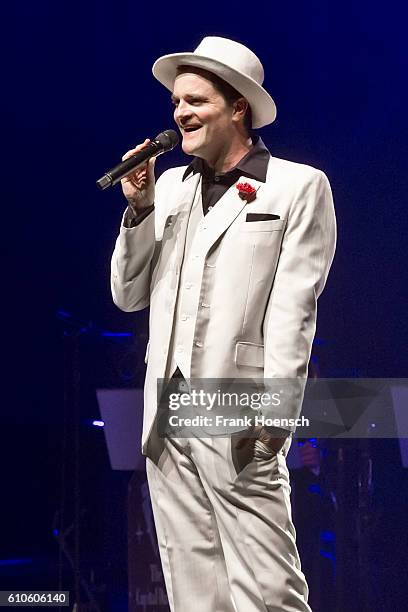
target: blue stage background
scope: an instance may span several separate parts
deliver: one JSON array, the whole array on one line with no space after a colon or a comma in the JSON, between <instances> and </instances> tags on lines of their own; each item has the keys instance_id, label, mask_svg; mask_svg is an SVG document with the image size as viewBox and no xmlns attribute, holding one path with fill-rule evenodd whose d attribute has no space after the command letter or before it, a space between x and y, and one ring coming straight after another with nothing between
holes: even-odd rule
<instances>
[{"instance_id":1,"label":"blue stage background","mask_svg":"<svg viewBox=\"0 0 408 612\"><path fill-rule=\"evenodd\" d=\"M331 180L338 220L338 248L327 285L319 303L318 332L322 369L327 376L407 377L407 158L407 56L406 15L401 3L353 2L230 3L212 2L199 3L49 2L22 2L5 7L3 71L7 84L2 94L6 107L3 117L4 151L11 164L2 180L4 272L3 358L6 369L3 420L4 481L8 494L1 510L6 560L54 549L48 530L58 498L57 462L62 408L62 326L55 313L61 309L115 332L146 332L146 313L124 314L112 305L109 288L109 262L124 205L119 188L99 193L94 181L136 143L174 125L169 94L151 75L151 64L161 54L194 49L204 35L224 35L249 45L264 62L266 87L277 101L277 122L259 132L273 155L322 168ZM157 171L188 161L180 149L158 159Z\"/></svg>"}]
</instances>

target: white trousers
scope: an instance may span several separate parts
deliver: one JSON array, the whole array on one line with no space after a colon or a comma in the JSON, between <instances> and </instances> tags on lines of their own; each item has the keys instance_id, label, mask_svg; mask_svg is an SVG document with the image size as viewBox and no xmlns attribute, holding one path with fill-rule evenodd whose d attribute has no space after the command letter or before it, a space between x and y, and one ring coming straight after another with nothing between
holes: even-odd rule
<instances>
[{"instance_id":1,"label":"white trousers","mask_svg":"<svg viewBox=\"0 0 408 612\"><path fill-rule=\"evenodd\" d=\"M241 448L236 447L242 433L234 434L228 438L221 437L177 439L161 438L153 431L149 444L147 460L147 473L167 593L172 612L311 612L307 602L308 590L305 578L301 570L295 539L295 532L291 517L289 476L285 458L290 446L290 437L280 453L275 453L258 440L251 440Z\"/></svg>"}]
</instances>

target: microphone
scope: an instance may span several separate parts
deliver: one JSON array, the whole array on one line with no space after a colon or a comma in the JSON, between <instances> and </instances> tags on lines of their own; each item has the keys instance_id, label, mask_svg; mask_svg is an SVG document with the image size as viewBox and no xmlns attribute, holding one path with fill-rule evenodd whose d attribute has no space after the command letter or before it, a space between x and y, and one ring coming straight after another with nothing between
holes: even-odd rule
<instances>
[{"instance_id":1,"label":"microphone","mask_svg":"<svg viewBox=\"0 0 408 612\"><path fill-rule=\"evenodd\" d=\"M143 164L151 158L171 150L178 144L179 140L178 134L173 130L167 130L162 132L142 150L136 153L107 172L99 179L95 182L100 189L103 190L118 183L124 177Z\"/></svg>"}]
</instances>

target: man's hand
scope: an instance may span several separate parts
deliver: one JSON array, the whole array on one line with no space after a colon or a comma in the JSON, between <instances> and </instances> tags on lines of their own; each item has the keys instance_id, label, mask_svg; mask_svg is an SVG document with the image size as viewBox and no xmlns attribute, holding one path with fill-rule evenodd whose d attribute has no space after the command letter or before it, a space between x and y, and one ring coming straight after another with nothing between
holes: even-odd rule
<instances>
[{"instance_id":1,"label":"man's hand","mask_svg":"<svg viewBox=\"0 0 408 612\"><path fill-rule=\"evenodd\" d=\"M276 453L281 450L290 432L282 429L277 429L278 437L274 436L274 434L266 431L266 429L261 426L251 426L248 431L248 436L240 438L237 444L237 448L241 448L249 443L255 444L256 439L258 439Z\"/></svg>"},{"instance_id":2,"label":"man's hand","mask_svg":"<svg viewBox=\"0 0 408 612\"><path fill-rule=\"evenodd\" d=\"M136 215L154 203L155 193L155 181L154 172L155 158L154 157L121 180L122 188L124 194L127 200L129 205ZM126 153L121 159L124 161L139 151L143 149L150 143L150 139L145 139L145 141Z\"/></svg>"}]
</instances>

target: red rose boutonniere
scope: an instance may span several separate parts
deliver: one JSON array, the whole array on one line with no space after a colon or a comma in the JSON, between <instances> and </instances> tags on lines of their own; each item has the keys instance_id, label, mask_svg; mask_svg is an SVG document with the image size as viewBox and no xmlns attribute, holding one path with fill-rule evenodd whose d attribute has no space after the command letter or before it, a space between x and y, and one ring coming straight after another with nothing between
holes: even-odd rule
<instances>
[{"instance_id":1,"label":"red rose boutonniere","mask_svg":"<svg viewBox=\"0 0 408 612\"><path fill-rule=\"evenodd\" d=\"M239 183L235 186L238 190L238 194L241 199L246 201L248 203L252 202L256 197L257 191L251 184L246 182L247 183Z\"/></svg>"}]
</instances>

